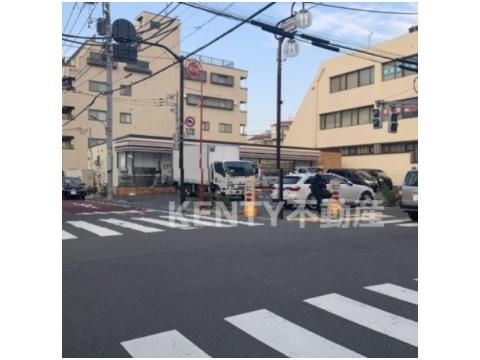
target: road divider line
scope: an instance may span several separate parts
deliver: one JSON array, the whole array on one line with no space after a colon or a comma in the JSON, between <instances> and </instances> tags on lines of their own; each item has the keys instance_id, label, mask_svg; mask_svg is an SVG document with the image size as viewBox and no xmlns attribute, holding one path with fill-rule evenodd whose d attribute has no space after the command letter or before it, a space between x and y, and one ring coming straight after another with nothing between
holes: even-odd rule
<instances>
[{"instance_id":1,"label":"road divider line","mask_svg":"<svg viewBox=\"0 0 480 360\"><path fill-rule=\"evenodd\" d=\"M73 226L90 232L102 237L109 236L115 236L122 235L122 233L103 227L84 221L68 221L66 222L70 224Z\"/></svg>"},{"instance_id":2,"label":"road divider line","mask_svg":"<svg viewBox=\"0 0 480 360\"><path fill-rule=\"evenodd\" d=\"M108 223L119 226L125 228L134 230L139 231L144 233L148 233L161 232L165 230L161 229L150 227L119 219L110 218L108 219L100 219L100 221Z\"/></svg>"},{"instance_id":3,"label":"road divider line","mask_svg":"<svg viewBox=\"0 0 480 360\"><path fill-rule=\"evenodd\" d=\"M399 224L395 226L406 227L418 227L418 223L414 222L413 223Z\"/></svg>"},{"instance_id":4,"label":"road divider line","mask_svg":"<svg viewBox=\"0 0 480 360\"><path fill-rule=\"evenodd\" d=\"M69 233L62 229L62 240L78 239L77 238L77 237Z\"/></svg>"},{"instance_id":5,"label":"road divider line","mask_svg":"<svg viewBox=\"0 0 480 360\"><path fill-rule=\"evenodd\" d=\"M365 287L365 289L372 291L391 297L407 302L418 305L418 292L416 291L399 286L389 283L384 284L369 286Z\"/></svg>"},{"instance_id":6,"label":"road divider line","mask_svg":"<svg viewBox=\"0 0 480 360\"><path fill-rule=\"evenodd\" d=\"M170 215L168 216L161 216L159 217L164 218L178 220L183 223L192 223L196 225L205 226L209 226L223 228L233 227L233 225L227 224L223 224L219 222L210 222L202 220L196 219L186 218L182 216Z\"/></svg>"},{"instance_id":7,"label":"road divider line","mask_svg":"<svg viewBox=\"0 0 480 360\"><path fill-rule=\"evenodd\" d=\"M207 358L211 357L175 329L170 331L164 332L139 338L122 342L121 344L133 358Z\"/></svg>"},{"instance_id":8,"label":"road divider line","mask_svg":"<svg viewBox=\"0 0 480 360\"><path fill-rule=\"evenodd\" d=\"M258 223L231 219L221 218L215 218L207 216L194 214L186 214L188 215L183 215L185 216L194 218L199 219L215 221L224 222L234 225L234 224L252 226L261 226L265 224L261 223Z\"/></svg>"},{"instance_id":9,"label":"road divider line","mask_svg":"<svg viewBox=\"0 0 480 360\"><path fill-rule=\"evenodd\" d=\"M408 221L410 221L410 219L406 218L404 219L388 220L377 222L377 224L393 224L400 223Z\"/></svg>"},{"instance_id":10,"label":"road divider line","mask_svg":"<svg viewBox=\"0 0 480 360\"><path fill-rule=\"evenodd\" d=\"M363 357L363 356L316 334L293 323L265 309L255 311L225 318L225 320L253 337L279 352L289 357L314 357L318 358L325 357Z\"/></svg>"},{"instance_id":11,"label":"road divider line","mask_svg":"<svg viewBox=\"0 0 480 360\"><path fill-rule=\"evenodd\" d=\"M418 348L418 332L417 323L413 321L351 299L335 293L334 293L304 300L304 301L316 307L329 312L370 329L386 335L414 346Z\"/></svg>"},{"instance_id":12,"label":"road divider line","mask_svg":"<svg viewBox=\"0 0 480 360\"><path fill-rule=\"evenodd\" d=\"M153 218L139 217L135 217L137 218L132 218L130 219L140 221L147 222L153 224L164 226L171 228L176 228L184 230L194 229L195 228L188 225L187 225L179 223L173 221L169 221Z\"/></svg>"}]
</instances>

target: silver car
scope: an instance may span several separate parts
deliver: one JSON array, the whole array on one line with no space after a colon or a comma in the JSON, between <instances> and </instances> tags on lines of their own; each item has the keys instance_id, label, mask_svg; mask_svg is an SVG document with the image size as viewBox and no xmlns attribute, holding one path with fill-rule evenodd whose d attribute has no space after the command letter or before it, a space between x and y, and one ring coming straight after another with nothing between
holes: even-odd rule
<instances>
[{"instance_id":1,"label":"silver car","mask_svg":"<svg viewBox=\"0 0 480 360\"><path fill-rule=\"evenodd\" d=\"M402 187L401 193L400 208L407 213L411 220L418 221L418 169L413 169L408 171L405 177Z\"/></svg>"}]
</instances>

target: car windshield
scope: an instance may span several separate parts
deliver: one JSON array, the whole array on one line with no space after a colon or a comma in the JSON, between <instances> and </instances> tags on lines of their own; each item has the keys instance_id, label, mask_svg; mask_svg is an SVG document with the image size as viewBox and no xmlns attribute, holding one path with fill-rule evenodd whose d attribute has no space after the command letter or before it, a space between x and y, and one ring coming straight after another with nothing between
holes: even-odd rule
<instances>
[{"instance_id":1,"label":"car windshield","mask_svg":"<svg viewBox=\"0 0 480 360\"><path fill-rule=\"evenodd\" d=\"M372 179L372 174L371 176L368 172L361 170L356 171L356 173L361 177L365 179Z\"/></svg>"},{"instance_id":2,"label":"car windshield","mask_svg":"<svg viewBox=\"0 0 480 360\"><path fill-rule=\"evenodd\" d=\"M296 184L301 178L300 176L287 176L283 177L283 184L286 185L292 184Z\"/></svg>"},{"instance_id":3,"label":"car windshield","mask_svg":"<svg viewBox=\"0 0 480 360\"><path fill-rule=\"evenodd\" d=\"M77 186L81 184L81 180L78 178L74 178L66 177L64 178L63 179L63 184L75 186Z\"/></svg>"},{"instance_id":4,"label":"car windshield","mask_svg":"<svg viewBox=\"0 0 480 360\"><path fill-rule=\"evenodd\" d=\"M224 163L224 167L229 176L251 176L254 174L252 166L250 162L246 161L227 161Z\"/></svg>"},{"instance_id":5,"label":"car windshield","mask_svg":"<svg viewBox=\"0 0 480 360\"><path fill-rule=\"evenodd\" d=\"M411 171L407 173L407 174L404 181L404 185L418 187L418 171Z\"/></svg>"}]
</instances>

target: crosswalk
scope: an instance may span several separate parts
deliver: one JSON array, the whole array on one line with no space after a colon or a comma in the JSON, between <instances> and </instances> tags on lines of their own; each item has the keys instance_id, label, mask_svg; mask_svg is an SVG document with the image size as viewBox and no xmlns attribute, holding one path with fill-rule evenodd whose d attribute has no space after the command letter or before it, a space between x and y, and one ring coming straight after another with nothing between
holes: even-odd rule
<instances>
[{"instance_id":1,"label":"crosswalk","mask_svg":"<svg viewBox=\"0 0 480 360\"><path fill-rule=\"evenodd\" d=\"M224 317L224 321L265 345L288 357L315 357L342 358L365 357L365 355L348 348L345 344L336 343L321 334L315 333L267 309L258 309L250 312ZM418 348L418 331L417 322L394 314L337 293L331 293L303 300L307 304L312 305L315 309L332 314L346 322L344 331L348 331L349 324L354 323L378 333L387 338L392 338ZM120 343L132 357L197 357L205 358L211 356L178 331L174 329L122 342ZM379 296L387 296L417 306L417 291L389 283L365 286L364 289L375 293Z\"/></svg>"},{"instance_id":2,"label":"crosswalk","mask_svg":"<svg viewBox=\"0 0 480 360\"><path fill-rule=\"evenodd\" d=\"M263 226L264 223L253 221L245 221L232 219L218 218L195 214L171 214L169 215L161 215L148 217L142 216L135 216L127 218L115 218L111 217L94 220L89 219L89 221L81 220L72 220L64 222L70 227L77 228L100 237L110 237L123 235L122 229L144 233L161 233L168 229L191 230L207 227L224 228L230 228L238 226ZM78 239L80 235L75 235L71 229L62 229L62 240L71 240Z\"/></svg>"}]
</instances>

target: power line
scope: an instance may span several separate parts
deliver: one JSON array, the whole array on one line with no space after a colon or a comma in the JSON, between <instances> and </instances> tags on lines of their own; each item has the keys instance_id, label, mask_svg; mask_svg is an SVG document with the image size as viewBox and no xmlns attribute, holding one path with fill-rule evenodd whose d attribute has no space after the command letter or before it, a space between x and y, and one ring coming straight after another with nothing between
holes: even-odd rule
<instances>
[{"instance_id":1,"label":"power line","mask_svg":"<svg viewBox=\"0 0 480 360\"><path fill-rule=\"evenodd\" d=\"M358 8L347 7L338 5L334 5L322 3L312 2L307 2L310 4L314 4L314 6L310 7L310 9L315 7L318 6L322 6L326 7L337 8L347 10L365 12L376 13L394 15L418 15L418 13L416 12L408 12L390 11L386 11L370 9Z\"/></svg>"},{"instance_id":2,"label":"power line","mask_svg":"<svg viewBox=\"0 0 480 360\"><path fill-rule=\"evenodd\" d=\"M181 58L182 60L191 56L203 50L231 33L272 6L275 5L275 2L271 2L264 6L253 14L243 21L239 23L215 38L190 53L186 56ZM153 77L163 72L177 64L179 61L177 60L159 70L143 78L128 84L132 87ZM94 97L90 103L86 106L77 114L74 117L61 126L64 126L75 120L77 118L91 106L92 106L101 94L101 92ZM119 91L121 87L111 90L112 93Z\"/></svg>"},{"instance_id":3,"label":"power line","mask_svg":"<svg viewBox=\"0 0 480 360\"><path fill-rule=\"evenodd\" d=\"M79 35L83 30L89 21L97 5L97 3L94 3L92 8L90 12L82 26L77 34ZM72 44L71 44L64 50L63 54L64 54L71 48Z\"/></svg>"},{"instance_id":4,"label":"power line","mask_svg":"<svg viewBox=\"0 0 480 360\"><path fill-rule=\"evenodd\" d=\"M85 45L86 42L82 42L78 41L65 38L62 37L62 41L64 41L77 44L84 45ZM103 46L103 44L95 44L89 43L89 46Z\"/></svg>"},{"instance_id":5,"label":"power line","mask_svg":"<svg viewBox=\"0 0 480 360\"><path fill-rule=\"evenodd\" d=\"M174 3L170 2L166 4L166 6L151 19L151 21L153 21L158 17L165 11ZM140 30L144 27L145 27L147 23L146 23L141 26L140 26L138 30ZM140 34L143 32L138 32L136 33ZM147 31L152 30L150 29L146 30L144 31Z\"/></svg>"},{"instance_id":6,"label":"power line","mask_svg":"<svg viewBox=\"0 0 480 360\"><path fill-rule=\"evenodd\" d=\"M63 29L63 32L65 32L66 28L67 28L73 14L77 5L78 5L78 2L75 2L70 12L70 14L66 23Z\"/></svg>"}]
</instances>

